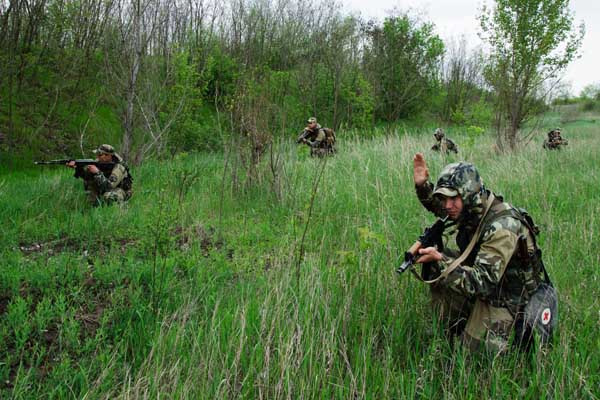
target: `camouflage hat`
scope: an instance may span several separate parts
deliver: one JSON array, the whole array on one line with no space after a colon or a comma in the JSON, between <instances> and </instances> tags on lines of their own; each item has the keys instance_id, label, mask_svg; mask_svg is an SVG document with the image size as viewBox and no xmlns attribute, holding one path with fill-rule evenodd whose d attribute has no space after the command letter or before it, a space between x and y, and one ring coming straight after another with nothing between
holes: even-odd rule
<instances>
[{"instance_id":1,"label":"camouflage hat","mask_svg":"<svg viewBox=\"0 0 600 400\"><path fill-rule=\"evenodd\" d=\"M442 129L441 128L437 128L435 131L434 135L436 138L440 137L440 138L444 136L445 135Z\"/></svg>"},{"instance_id":2,"label":"camouflage hat","mask_svg":"<svg viewBox=\"0 0 600 400\"><path fill-rule=\"evenodd\" d=\"M93 153L96 154L111 154L111 155L115 154L115 150L113 146L106 144L101 144L97 149L93 150Z\"/></svg>"},{"instance_id":3,"label":"camouflage hat","mask_svg":"<svg viewBox=\"0 0 600 400\"><path fill-rule=\"evenodd\" d=\"M310 117L309 119L308 117L307 123L311 124L312 123L317 123L317 119L314 117Z\"/></svg>"},{"instance_id":4,"label":"camouflage hat","mask_svg":"<svg viewBox=\"0 0 600 400\"><path fill-rule=\"evenodd\" d=\"M484 190L484 186L479 174L474 165L466 162L448 164L442 171L435 186L434 195L441 195L451 197L460 195L466 207L472 207L478 205L481 201L481 195Z\"/></svg>"}]
</instances>

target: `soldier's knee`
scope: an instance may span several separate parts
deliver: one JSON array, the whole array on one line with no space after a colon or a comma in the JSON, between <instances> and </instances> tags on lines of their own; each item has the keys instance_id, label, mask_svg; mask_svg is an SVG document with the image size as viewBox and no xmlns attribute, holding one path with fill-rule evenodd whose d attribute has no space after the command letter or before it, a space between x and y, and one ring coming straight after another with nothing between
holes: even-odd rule
<instances>
[{"instance_id":1,"label":"soldier's knee","mask_svg":"<svg viewBox=\"0 0 600 400\"><path fill-rule=\"evenodd\" d=\"M106 192L102 195L103 201L107 203L120 202L124 200L124 198L123 194L119 191L110 191Z\"/></svg>"}]
</instances>

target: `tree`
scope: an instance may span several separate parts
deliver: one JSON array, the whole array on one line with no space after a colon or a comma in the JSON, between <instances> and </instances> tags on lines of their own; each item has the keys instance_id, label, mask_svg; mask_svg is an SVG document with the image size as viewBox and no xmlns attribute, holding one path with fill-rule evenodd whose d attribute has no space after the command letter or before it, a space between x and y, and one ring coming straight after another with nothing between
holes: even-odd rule
<instances>
[{"instance_id":1,"label":"tree","mask_svg":"<svg viewBox=\"0 0 600 400\"><path fill-rule=\"evenodd\" d=\"M407 117L422 111L429 103L430 96L438 83L440 62L444 49L443 41L434 33L434 25L429 23L422 23L406 14L386 18L382 26L370 23L365 28L368 39L364 60L368 75L375 93L375 97L379 99L376 109L377 116L389 121Z\"/></svg>"},{"instance_id":2,"label":"tree","mask_svg":"<svg viewBox=\"0 0 600 400\"><path fill-rule=\"evenodd\" d=\"M576 59L584 34L584 23L575 28L569 7L569 0L496 0L494 9L484 6L479 17L481 28L481 37L491 47L490 61L485 70L486 81L496 93L496 118L497 144L501 151L507 148L514 149L526 136L521 133L521 128L526 121L535 115L552 89L550 82L558 80L560 74L572 60Z\"/></svg>"},{"instance_id":3,"label":"tree","mask_svg":"<svg viewBox=\"0 0 600 400\"><path fill-rule=\"evenodd\" d=\"M483 52L479 49L468 51L466 37L462 37L459 41L451 41L447 46L447 50L444 59L442 74L443 84L445 91L445 96L441 111L442 120L460 123L466 122L457 120L457 116L465 116L469 105L476 104L482 96L483 78Z\"/></svg>"},{"instance_id":4,"label":"tree","mask_svg":"<svg viewBox=\"0 0 600 400\"><path fill-rule=\"evenodd\" d=\"M579 97L583 99L590 100L588 99L596 100L600 100L600 83L595 83L597 84L589 84L584 87L581 91Z\"/></svg>"}]
</instances>

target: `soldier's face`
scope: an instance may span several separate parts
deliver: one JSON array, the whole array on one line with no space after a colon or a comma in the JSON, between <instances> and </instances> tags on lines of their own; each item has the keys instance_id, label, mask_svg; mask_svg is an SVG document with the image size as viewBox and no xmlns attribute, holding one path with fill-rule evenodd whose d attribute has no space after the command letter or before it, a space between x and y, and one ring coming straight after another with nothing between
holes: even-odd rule
<instances>
[{"instance_id":1,"label":"soldier's face","mask_svg":"<svg viewBox=\"0 0 600 400\"><path fill-rule=\"evenodd\" d=\"M310 129L314 129L316 126L316 122L310 122L312 123L308 123L309 130Z\"/></svg>"},{"instance_id":2,"label":"soldier's face","mask_svg":"<svg viewBox=\"0 0 600 400\"><path fill-rule=\"evenodd\" d=\"M460 195L452 197L445 197L447 196L442 197L443 206L448 216L452 220L458 220L463 209L463 203L462 199Z\"/></svg>"},{"instance_id":3,"label":"soldier's face","mask_svg":"<svg viewBox=\"0 0 600 400\"><path fill-rule=\"evenodd\" d=\"M107 163L112 162L112 155L107 153L100 153L96 157L99 162Z\"/></svg>"}]
</instances>

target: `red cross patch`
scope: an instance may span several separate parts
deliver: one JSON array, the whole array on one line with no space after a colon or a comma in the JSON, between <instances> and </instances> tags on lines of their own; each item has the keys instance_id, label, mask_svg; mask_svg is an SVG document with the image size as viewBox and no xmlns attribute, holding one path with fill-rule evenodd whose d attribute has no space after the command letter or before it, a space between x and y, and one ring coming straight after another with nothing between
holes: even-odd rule
<instances>
[{"instance_id":1,"label":"red cross patch","mask_svg":"<svg viewBox=\"0 0 600 400\"><path fill-rule=\"evenodd\" d=\"M551 320L551 310L548 308L547 308L542 311L541 320L542 324L545 325L549 324Z\"/></svg>"}]
</instances>

